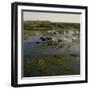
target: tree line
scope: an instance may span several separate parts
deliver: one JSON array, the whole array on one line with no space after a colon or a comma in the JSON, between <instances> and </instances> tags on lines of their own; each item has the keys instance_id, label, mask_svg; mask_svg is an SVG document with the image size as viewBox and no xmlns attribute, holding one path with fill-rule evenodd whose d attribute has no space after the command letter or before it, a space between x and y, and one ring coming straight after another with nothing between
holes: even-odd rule
<instances>
[{"instance_id":1,"label":"tree line","mask_svg":"<svg viewBox=\"0 0 90 90\"><path fill-rule=\"evenodd\" d=\"M30 30L28 31L36 30L34 31L39 30L39 31L42 30L40 31L45 30L49 30L53 29L58 30L67 30L71 29L74 30L78 30L79 32L80 28L80 23L60 23L56 22L44 21L25 21L23 22L24 30Z\"/></svg>"}]
</instances>

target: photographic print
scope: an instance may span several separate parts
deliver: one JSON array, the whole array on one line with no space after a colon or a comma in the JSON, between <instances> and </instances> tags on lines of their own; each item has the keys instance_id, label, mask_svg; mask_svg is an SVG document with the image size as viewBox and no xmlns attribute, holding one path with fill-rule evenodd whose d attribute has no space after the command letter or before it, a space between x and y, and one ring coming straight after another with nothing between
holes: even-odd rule
<instances>
[{"instance_id":1,"label":"photographic print","mask_svg":"<svg viewBox=\"0 0 90 90\"><path fill-rule=\"evenodd\" d=\"M12 39L15 43L12 44L13 50L15 54L13 52L12 69L13 73L12 74L12 86L29 86L42 85L59 84L70 83L87 82L87 71L87 64L86 49L85 49L87 42L86 38L87 24L87 16L86 18L87 12L87 7L79 6L75 6L47 4L24 3L17 2L12 4L12 26L13 32Z\"/></svg>"},{"instance_id":2,"label":"photographic print","mask_svg":"<svg viewBox=\"0 0 90 90\"><path fill-rule=\"evenodd\" d=\"M80 75L80 14L64 13L59 13L41 12L23 11L23 26L22 30L23 36L22 34L23 41L22 39L23 49L22 47L23 51L23 76L25 77L44 76L63 75Z\"/></svg>"}]
</instances>

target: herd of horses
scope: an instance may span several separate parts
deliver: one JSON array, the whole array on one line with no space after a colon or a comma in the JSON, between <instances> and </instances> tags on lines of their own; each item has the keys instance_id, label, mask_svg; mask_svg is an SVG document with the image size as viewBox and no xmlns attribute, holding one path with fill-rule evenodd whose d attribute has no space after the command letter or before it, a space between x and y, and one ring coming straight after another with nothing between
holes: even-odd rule
<instances>
[{"instance_id":1,"label":"herd of horses","mask_svg":"<svg viewBox=\"0 0 90 90\"><path fill-rule=\"evenodd\" d=\"M53 33L55 35L51 36L40 36L40 41L41 39L42 43L49 45L50 45L54 44L60 47L66 46L66 47L71 45L74 40L78 40L77 39L75 36L71 35L71 36L67 34L68 35L63 35L58 32L54 30L53 30L49 32L48 31L49 35Z\"/></svg>"},{"instance_id":2,"label":"herd of horses","mask_svg":"<svg viewBox=\"0 0 90 90\"><path fill-rule=\"evenodd\" d=\"M58 45L59 47L68 46L72 44L73 40L72 38L68 38L64 37L60 38L54 37L40 37L40 39L42 42L46 42L48 44L50 42L54 42L54 44ZM52 43L51 43L51 44L52 44Z\"/></svg>"}]
</instances>

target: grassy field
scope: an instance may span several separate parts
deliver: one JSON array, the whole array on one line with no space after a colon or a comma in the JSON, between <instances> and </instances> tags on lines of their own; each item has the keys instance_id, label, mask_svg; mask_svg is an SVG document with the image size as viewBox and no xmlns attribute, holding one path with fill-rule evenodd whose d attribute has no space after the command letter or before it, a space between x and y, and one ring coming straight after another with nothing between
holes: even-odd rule
<instances>
[{"instance_id":1,"label":"grassy field","mask_svg":"<svg viewBox=\"0 0 90 90\"><path fill-rule=\"evenodd\" d=\"M45 54L43 57L39 56L40 57L34 57L30 59L24 60L23 67L24 65L23 69L24 67L24 77L28 77L41 76L51 76L55 75L53 76L58 75L71 75L80 74L80 70L78 69L79 70L75 69L74 65L75 67L74 63L75 65L75 58L79 60L79 55L73 54L71 54L70 57L69 56L66 60L65 57L65 55L51 55L47 56L49 55L45 56Z\"/></svg>"}]
</instances>

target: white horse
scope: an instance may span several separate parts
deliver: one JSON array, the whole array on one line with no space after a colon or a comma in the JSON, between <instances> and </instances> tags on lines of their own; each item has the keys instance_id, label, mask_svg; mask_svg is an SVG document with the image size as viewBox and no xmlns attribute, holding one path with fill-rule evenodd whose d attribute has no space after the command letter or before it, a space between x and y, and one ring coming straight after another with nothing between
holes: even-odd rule
<instances>
[{"instance_id":1,"label":"white horse","mask_svg":"<svg viewBox=\"0 0 90 90\"><path fill-rule=\"evenodd\" d=\"M58 41L56 37L52 37L52 41L57 43Z\"/></svg>"},{"instance_id":2,"label":"white horse","mask_svg":"<svg viewBox=\"0 0 90 90\"><path fill-rule=\"evenodd\" d=\"M64 36L63 40L62 40L66 47L71 45L72 43L72 38L65 38Z\"/></svg>"}]
</instances>

